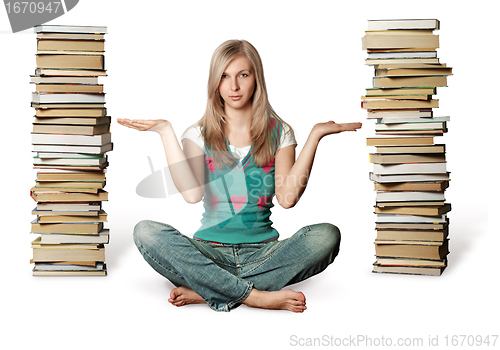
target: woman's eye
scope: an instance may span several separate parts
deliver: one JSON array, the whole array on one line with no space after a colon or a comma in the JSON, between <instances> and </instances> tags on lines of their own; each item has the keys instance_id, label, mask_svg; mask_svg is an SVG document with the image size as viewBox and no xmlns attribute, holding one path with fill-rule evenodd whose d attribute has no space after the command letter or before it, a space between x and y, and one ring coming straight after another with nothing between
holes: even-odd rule
<instances>
[{"instance_id":1,"label":"woman's eye","mask_svg":"<svg viewBox=\"0 0 500 350\"><path fill-rule=\"evenodd\" d=\"M242 73L241 75L242 77L246 77L249 75L246 73Z\"/></svg>"},{"instance_id":2,"label":"woman's eye","mask_svg":"<svg viewBox=\"0 0 500 350\"><path fill-rule=\"evenodd\" d=\"M227 75L224 74L220 77L223 79L227 78Z\"/></svg>"}]
</instances>

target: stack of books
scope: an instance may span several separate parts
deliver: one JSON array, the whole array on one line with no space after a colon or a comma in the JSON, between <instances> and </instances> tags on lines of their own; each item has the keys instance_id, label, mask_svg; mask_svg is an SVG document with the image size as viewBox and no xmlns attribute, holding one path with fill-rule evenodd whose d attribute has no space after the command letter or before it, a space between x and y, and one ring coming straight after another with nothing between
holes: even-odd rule
<instances>
[{"instance_id":1,"label":"stack of books","mask_svg":"<svg viewBox=\"0 0 500 350\"><path fill-rule=\"evenodd\" d=\"M31 222L31 233L40 234L32 243L33 253L33 275L107 275L103 245L109 242L109 229L103 227L108 218L101 203L108 200L108 194L104 189L106 181L105 171L108 165L107 152L112 150L110 120L105 107L105 97L102 84L98 84L98 77L107 75L104 65L104 36L107 27L59 26L41 25L34 28L37 35L36 69L30 80L36 87L31 104L35 109L32 138L34 157L34 167L37 171L35 186L31 188L31 196L38 203L32 213L38 217Z\"/></svg>"},{"instance_id":2,"label":"stack of books","mask_svg":"<svg viewBox=\"0 0 500 350\"><path fill-rule=\"evenodd\" d=\"M437 99L433 98L438 88L447 86L447 79L453 69L438 61L437 50L439 46L439 36L433 32L439 29L439 21L434 19L422 20L378 20L368 21L368 28L362 40L363 48L368 54L366 64L374 67L373 87L366 89L366 95L362 97L362 108L366 109L368 119L375 119L375 137L367 137L367 145L376 147L376 152L370 154L370 161L374 166L369 178L374 182L376 194L375 212L377 216L376 225L377 236L375 242L376 261L372 272L430 275L440 275L447 265L449 221L446 214L451 210L451 205L445 202L445 191L448 187L450 179L445 156L445 145L441 143L436 144L434 139L447 132L448 117L434 116L434 110L439 107Z\"/></svg>"}]
</instances>

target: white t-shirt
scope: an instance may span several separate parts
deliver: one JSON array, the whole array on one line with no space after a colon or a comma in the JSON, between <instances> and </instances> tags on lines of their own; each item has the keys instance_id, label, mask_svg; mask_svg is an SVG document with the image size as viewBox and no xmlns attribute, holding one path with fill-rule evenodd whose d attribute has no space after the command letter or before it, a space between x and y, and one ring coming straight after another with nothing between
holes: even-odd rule
<instances>
[{"instance_id":1,"label":"white t-shirt","mask_svg":"<svg viewBox=\"0 0 500 350\"><path fill-rule=\"evenodd\" d=\"M201 134L201 126L195 125L186 130L181 137L181 141L186 138L194 142L203 150L204 143L203 138ZM285 133L289 129L285 124L278 147L278 149L286 147L292 145L297 145L294 135L293 128L289 134ZM251 147L250 145L243 147L236 147L232 145L229 145L232 154L240 160L244 158L248 153Z\"/></svg>"}]
</instances>

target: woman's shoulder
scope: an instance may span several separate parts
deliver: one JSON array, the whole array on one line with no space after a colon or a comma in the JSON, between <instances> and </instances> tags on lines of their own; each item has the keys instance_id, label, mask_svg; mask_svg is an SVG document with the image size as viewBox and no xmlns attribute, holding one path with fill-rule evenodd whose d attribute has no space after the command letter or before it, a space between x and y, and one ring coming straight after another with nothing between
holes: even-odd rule
<instances>
[{"instance_id":1,"label":"woman's shoulder","mask_svg":"<svg viewBox=\"0 0 500 350\"><path fill-rule=\"evenodd\" d=\"M198 145L199 145L202 150L204 146L204 142L203 137L201 134L201 126L199 126L197 122L187 128L181 136L181 141L185 139L188 139L194 142Z\"/></svg>"},{"instance_id":2,"label":"woman's shoulder","mask_svg":"<svg viewBox=\"0 0 500 350\"><path fill-rule=\"evenodd\" d=\"M292 126L285 122L271 117L270 122L270 128L274 130L273 135L275 137L279 137L279 141L277 149L279 149L291 145L297 145L295 138L294 130L293 130Z\"/></svg>"}]
</instances>

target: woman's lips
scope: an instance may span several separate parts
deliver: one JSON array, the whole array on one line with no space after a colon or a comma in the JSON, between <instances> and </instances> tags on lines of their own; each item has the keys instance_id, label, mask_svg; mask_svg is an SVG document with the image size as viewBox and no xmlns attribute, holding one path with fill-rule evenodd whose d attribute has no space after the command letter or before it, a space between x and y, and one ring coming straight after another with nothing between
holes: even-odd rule
<instances>
[{"instance_id":1,"label":"woman's lips","mask_svg":"<svg viewBox=\"0 0 500 350\"><path fill-rule=\"evenodd\" d=\"M234 96L230 96L230 97L233 101L237 101L241 99L242 96L240 95L236 95Z\"/></svg>"}]
</instances>

